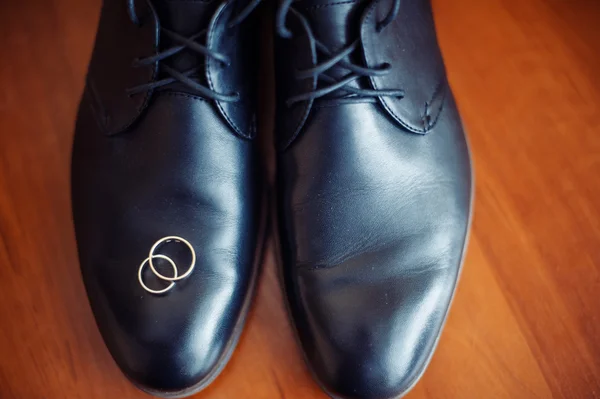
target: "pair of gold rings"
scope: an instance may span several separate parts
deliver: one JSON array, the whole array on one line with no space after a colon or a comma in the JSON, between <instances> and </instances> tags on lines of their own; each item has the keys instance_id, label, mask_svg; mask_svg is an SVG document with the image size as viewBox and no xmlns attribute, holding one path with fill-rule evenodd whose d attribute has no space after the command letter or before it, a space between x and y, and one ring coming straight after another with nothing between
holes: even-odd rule
<instances>
[{"instance_id":1,"label":"pair of gold rings","mask_svg":"<svg viewBox=\"0 0 600 399\"><path fill-rule=\"evenodd\" d=\"M140 265L138 272L138 279L141 286L148 292L155 294L162 294L167 292L173 288L176 282L189 276L195 267L196 259L196 254L194 249L190 242L179 236L168 236L158 240L151 248L148 256ZM189 248L192 258L189 266L185 273L179 276L176 263L168 256L161 254L156 254L158 247L172 241L184 243ZM143 281L142 274L144 267L148 263L150 268L156 277L162 280L170 282L170 283L166 288L158 290L154 290L148 287ZM173 270L173 276L171 277L166 276L158 272L152 261L156 259L162 259L168 262L171 266Z\"/></svg>"}]
</instances>

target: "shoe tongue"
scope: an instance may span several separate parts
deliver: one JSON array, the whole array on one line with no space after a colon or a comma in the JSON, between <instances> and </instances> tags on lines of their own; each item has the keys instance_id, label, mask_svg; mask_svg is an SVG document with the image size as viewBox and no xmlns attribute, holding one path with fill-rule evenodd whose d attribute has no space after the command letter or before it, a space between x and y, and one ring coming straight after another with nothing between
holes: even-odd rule
<instances>
[{"instance_id":1,"label":"shoe tongue","mask_svg":"<svg viewBox=\"0 0 600 399\"><path fill-rule=\"evenodd\" d=\"M330 0L299 0L294 2L294 6L308 21L315 38L328 47L331 52L334 53L354 42L360 35L360 23L362 15L368 2L363 0L350 1ZM338 79L348 74L350 71L342 67L338 64L329 70L327 74ZM349 61L360 65L364 62L357 52L350 55ZM328 58L328 57L319 52L319 63ZM350 84L354 87L361 87L360 83L356 81ZM331 93L336 97L340 93Z\"/></svg>"},{"instance_id":2,"label":"shoe tongue","mask_svg":"<svg viewBox=\"0 0 600 399\"><path fill-rule=\"evenodd\" d=\"M338 49L349 44L359 37L360 22L362 14L366 5L366 1L357 0L353 1L327 0L298 0L293 3L294 7L299 10L302 14L309 22L311 28L317 39L332 49Z\"/></svg>"},{"instance_id":3,"label":"shoe tongue","mask_svg":"<svg viewBox=\"0 0 600 399\"><path fill-rule=\"evenodd\" d=\"M167 29L187 38L196 34L207 28L214 13L221 2L217 0L162 0L153 2L160 21L161 27ZM205 61L205 57L201 54L191 50L185 49L163 61L171 67L181 72L184 72L191 68L203 65ZM163 33L160 35L160 50L164 50L180 44ZM206 37L203 35L195 40L203 46L206 42ZM192 77L196 80L202 81L202 78Z\"/></svg>"}]
</instances>

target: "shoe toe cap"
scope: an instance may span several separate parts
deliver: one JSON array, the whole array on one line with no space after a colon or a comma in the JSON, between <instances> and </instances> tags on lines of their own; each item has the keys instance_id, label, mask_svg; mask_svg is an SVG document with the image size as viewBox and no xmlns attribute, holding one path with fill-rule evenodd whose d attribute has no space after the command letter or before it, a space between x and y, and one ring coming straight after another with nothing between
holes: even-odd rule
<instances>
[{"instance_id":1,"label":"shoe toe cap","mask_svg":"<svg viewBox=\"0 0 600 399\"><path fill-rule=\"evenodd\" d=\"M401 397L411 389L425 370L437 342L447 313L457 280L458 266L431 265L416 272L388 275L384 273L362 274L357 275L352 273L353 266L341 265L327 270L308 270L299 274L298 286L300 302L296 309L296 324L305 354L314 374L325 390L335 399L388 399Z\"/></svg>"},{"instance_id":2,"label":"shoe toe cap","mask_svg":"<svg viewBox=\"0 0 600 399\"><path fill-rule=\"evenodd\" d=\"M137 386L143 390L158 396L173 397L194 393L212 381L226 362L238 337L238 324L243 316L242 304L232 299L235 284L230 281L224 280L219 282L215 281L210 284L210 294L201 288L196 292L197 298L187 297L186 292L179 292L188 300L179 300L175 303L169 303L169 296L145 296L128 318L122 310L116 315L118 319L111 322L108 318L114 315L114 307L111 307L112 313L95 310L101 331L109 350L125 375Z\"/></svg>"},{"instance_id":3,"label":"shoe toe cap","mask_svg":"<svg viewBox=\"0 0 600 399\"><path fill-rule=\"evenodd\" d=\"M206 259L202 268L198 268L187 278L177 282L169 292L161 295L152 294L143 290L135 277L119 279L115 278L105 279L105 274L84 274L84 279L96 321L109 351L124 374L137 386L143 390L160 397L177 397L186 396L201 389L215 378L227 361L238 339L247 308L252 278L229 272L217 272ZM152 282L149 278L145 281L152 287ZM220 262L221 269L228 269Z\"/></svg>"},{"instance_id":4,"label":"shoe toe cap","mask_svg":"<svg viewBox=\"0 0 600 399\"><path fill-rule=\"evenodd\" d=\"M161 341L140 345L129 353L120 352L117 361L124 374L137 386L141 389L156 396L169 397L187 396L201 389L211 381L220 370L220 365L227 352L227 345L220 343L216 337L198 337L191 333L186 337L174 338L168 342Z\"/></svg>"}]
</instances>

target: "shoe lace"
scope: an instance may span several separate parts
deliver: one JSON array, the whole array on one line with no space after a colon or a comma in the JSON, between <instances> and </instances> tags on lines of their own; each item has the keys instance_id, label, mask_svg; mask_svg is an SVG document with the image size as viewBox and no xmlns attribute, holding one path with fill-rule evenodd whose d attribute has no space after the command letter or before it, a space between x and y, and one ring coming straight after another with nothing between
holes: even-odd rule
<instances>
[{"instance_id":1,"label":"shoe lace","mask_svg":"<svg viewBox=\"0 0 600 399\"><path fill-rule=\"evenodd\" d=\"M172 30L161 27L160 32L177 44L162 50L151 56L136 58L133 63L134 67L149 66L156 62L160 62L187 49L217 61L227 68L231 62L227 56L198 42L199 39L207 35L208 27L189 37L183 36ZM161 62L160 67L168 77L148 83L143 84L127 89L127 93L131 96L153 89L165 86L178 81L196 91L205 98L224 102L236 102L240 97L238 92L226 93L221 93L214 91L208 87L199 83L192 78L202 71L200 64L185 71L179 71ZM228 26L230 29L245 20L262 0L251 0L240 12L229 21ZM127 8L131 22L139 26L141 22L136 13L135 0L127 0Z\"/></svg>"},{"instance_id":2,"label":"shoe lace","mask_svg":"<svg viewBox=\"0 0 600 399\"><path fill-rule=\"evenodd\" d=\"M327 58L323 61L310 68L295 71L295 78L299 80L310 78L322 81L326 84L320 88L290 97L286 102L289 107L298 102L317 99L337 90L345 91L347 94L341 98L348 101L374 102L377 97L383 96L404 97L404 91L400 89L368 89L350 86L350 83L364 77L382 76L390 72L391 64L386 62L374 67L365 67L349 61L348 57L362 45L360 38L339 50L332 50L315 37L311 29L307 25L307 32L309 40L314 46L318 52L322 53ZM302 18L302 14L292 7L293 0L282 0L276 15L276 31L282 38L292 38L293 34L286 26L287 14L291 12ZM399 12L400 0L394 0L391 10L385 18L377 24L377 31L380 32L396 18ZM338 64L351 72L340 78L336 79L326 72Z\"/></svg>"}]
</instances>

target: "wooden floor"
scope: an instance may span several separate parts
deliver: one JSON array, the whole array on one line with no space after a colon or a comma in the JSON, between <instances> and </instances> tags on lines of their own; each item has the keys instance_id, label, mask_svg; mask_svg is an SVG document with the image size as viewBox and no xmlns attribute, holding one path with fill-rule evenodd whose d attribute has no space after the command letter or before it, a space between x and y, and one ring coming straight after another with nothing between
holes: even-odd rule
<instances>
[{"instance_id":1,"label":"wooden floor","mask_svg":"<svg viewBox=\"0 0 600 399\"><path fill-rule=\"evenodd\" d=\"M475 218L463 278L438 349L426 374L407 398L458 399L600 398L600 0L434 0L439 35L454 90L470 135L477 175ZM129 399L146 397L123 377L109 355L94 324L79 273L70 210L69 167L74 118L95 31L100 0L0 0L0 399ZM214 399L326 398L310 377L292 337L269 250L256 302L238 350L222 375L197 398Z\"/></svg>"}]
</instances>

